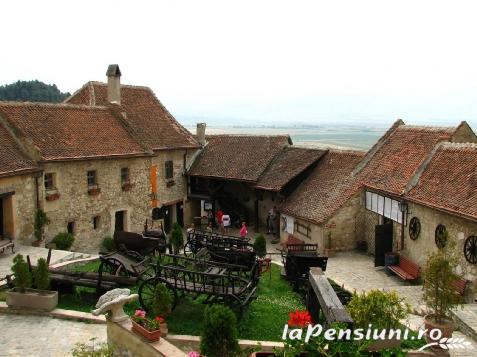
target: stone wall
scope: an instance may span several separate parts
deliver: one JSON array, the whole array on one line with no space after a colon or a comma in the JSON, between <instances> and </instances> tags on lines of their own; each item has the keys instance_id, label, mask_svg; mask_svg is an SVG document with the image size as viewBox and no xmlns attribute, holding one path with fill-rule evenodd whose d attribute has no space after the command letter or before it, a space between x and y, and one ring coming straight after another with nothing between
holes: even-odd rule
<instances>
[{"instance_id":1,"label":"stone wall","mask_svg":"<svg viewBox=\"0 0 477 357\"><path fill-rule=\"evenodd\" d=\"M413 261L414 261L422 267L425 265L427 255L432 252L438 249L435 243L435 230L438 224L445 225L450 237L456 240L457 245L455 251L461 263L456 271L459 273L464 273L466 278L475 282L477 278L477 265L468 263L464 256L463 247L466 239L471 235L477 235L477 222L464 219L453 215L420 205L409 203L409 208L408 223L412 217L418 217L421 224L421 231L417 239L414 241L409 238L409 230L407 226L405 230L404 250L403 254Z\"/></svg>"},{"instance_id":2,"label":"stone wall","mask_svg":"<svg viewBox=\"0 0 477 357\"><path fill-rule=\"evenodd\" d=\"M54 173L56 190L45 192L43 179L40 188L44 210L51 221L45 231L47 241L51 240L56 234L67 231L68 222L74 222L75 243L71 249L86 252L97 252L104 237L113 235L115 227L115 212L120 211L125 211L125 229L134 232L142 232L146 218L150 217L150 158L131 158L127 159L95 160L71 162L51 163L44 164L44 173ZM87 172L90 170L96 170L98 187L102 191L97 195L88 195ZM121 181L121 168L129 168L130 181L133 187L128 191L123 191ZM52 201L45 200L45 194L51 194L57 192L60 198ZM96 230L93 226L93 217L100 217Z\"/></svg>"},{"instance_id":3,"label":"stone wall","mask_svg":"<svg viewBox=\"0 0 477 357\"><path fill-rule=\"evenodd\" d=\"M14 191L14 195L3 198L4 202L4 212L5 234L23 243L30 243L33 239L33 225L36 208L36 197L35 178L30 175L22 175L3 178L0 178L0 195Z\"/></svg>"}]
</instances>

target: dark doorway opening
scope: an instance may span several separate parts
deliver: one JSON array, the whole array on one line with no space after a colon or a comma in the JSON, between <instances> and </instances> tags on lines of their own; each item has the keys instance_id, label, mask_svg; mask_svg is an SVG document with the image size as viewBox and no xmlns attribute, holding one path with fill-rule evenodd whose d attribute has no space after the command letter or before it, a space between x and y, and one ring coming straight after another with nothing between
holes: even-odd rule
<instances>
[{"instance_id":1,"label":"dark doorway opening","mask_svg":"<svg viewBox=\"0 0 477 357\"><path fill-rule=\"evenodd\" d=\"M3 198L0 197L0 237L4 237L5 234L4 229L4 220L3 203Z\"/></svg>"},{"instance_id":2,"label":"dark doorway opening","mask_svg":"<svg viewBox=\"0 0 477 357\"><path fill-rule=\"evenodd\" d=\"M184 209L183 202L180 202L176 204L176 210L177 220L178 224L182 227L184 227L184 218L183 213L184 215Z\"/></svg>"},{"instance_id":3,"label":"dark doorway opening","mask_svg":"<svg viewBox=\"0 0 477 357\"><path fill-rule=\"evenodd\" d=\"M164 206L164 229L166 233L169 233L171 231L172 223L172 207L174 206Z\"/></svg>"},{"instance_id":4,"label":"dark doorway opening","mask_svg":"<svg viewBox=\"0 0 477 357\"><path fill-rule=\"evenodd\" d=\"M380 266L385 266L385 254L392 251L393 245L393 227L392 220L390 223L389 221L383 224L375 226L375 257L374 255L375 263L375 267Z\"/></svg>"},{"instance_id":5,"label":"dark doorway opening","mask_svg":"<svg viewBox=\"0 0 477 357\"><path fill-rule=\"evenodd\" d=\"M115 231L125 231L125 217L126 211L117 211L115 214Z\"/></svg>"}]
</instances>

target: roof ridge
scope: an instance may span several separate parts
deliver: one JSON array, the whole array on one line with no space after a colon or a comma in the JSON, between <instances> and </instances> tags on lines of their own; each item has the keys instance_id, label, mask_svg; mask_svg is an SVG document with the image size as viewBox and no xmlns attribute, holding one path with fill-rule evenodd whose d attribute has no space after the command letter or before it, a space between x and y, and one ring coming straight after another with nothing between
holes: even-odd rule
<instances>
[{"instance_id":1,"label":"roof ridge","mask_svg":"<svg viewBox=\"0 0 477 357\"><path fill-rule=\"evenodd\" d=\"M477 143L467 142L441 142L442 146L441 144L442 149L459 149L468 148L477 149Z\"/></svg>"},{"instance_id":2,"label":"roof ridge","mask_svg":"<svg viewBox=\"0 0 477 357\"><path fill-rule=\"evenodd\" d=\"M286 138L290 137L289 134L276 135L258 134L230 134L225 133L221 134L208 134L205 136L211 136L216 137L220 136L225 137L225 136L230 137L265 137L276 138L274 137L281 138L286 137ZM315 149L319 150L318 148ZM304 147L299 147L302 148Z\"/></svg>"},{"instance_id":3,"label":"roof ridge","mask_svg":"<svg viewBox=\"0 0 477 357\"><path fill-rule=\"evenodd\" d=\"M450 131L455 131L457 127L453 126L443 126L423 125L403 125L399 127L399 130L420 130L439 131L443 130Z\"/></svg>"},{"instance_id":4,"label":"roof ridge","mask_svg":"<svg viewBox=\"0 0 477 357\"><path fill-rule=\"evenodd\" d=\"M107 106L95 106L80 104L71 104L63 102L56 103L46 102L29 102L7 101L0 101L0 106L15 106L19 107L24 106L51 107L55 108L76 109L107 109Z\"/></svg>"},{"instance_id":5,"label":"roof ridge","mask_svg":"<svg viewBox=\"0 0 477 357\"><path fill-rule=\"evenodd\" d=\"M352 169L351 175L353 176L359 173L363 169L364 169L378 151L382 148L385 143L396 131L400 127L406 125L402 119L397 119L393 124L379 139L365 155L361 161L357 165L353 171Z\"/></svg>"},{"instance_id":6,"label":"roof ridge","mask_svg":"<svg viewBox=\"0 0 477 357\"><path fill-rule=\"evenodd\" d=\"M358 156L363 155L363 156L366 155L366 151L353 149L343 149L335 148L331 148L328 150L331 154L331 152L336 153L350 154Z\"/></svg>"}]
</instances>

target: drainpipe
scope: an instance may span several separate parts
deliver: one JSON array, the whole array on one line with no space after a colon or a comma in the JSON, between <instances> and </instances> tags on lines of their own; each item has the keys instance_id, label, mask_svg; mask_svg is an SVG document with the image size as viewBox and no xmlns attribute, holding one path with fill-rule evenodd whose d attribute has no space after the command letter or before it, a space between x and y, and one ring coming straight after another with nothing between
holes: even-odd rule
<instances>
[{"instance_id":1,"label":"drainpipe","mask_svg":"<svg viewBox=\"0 0 477 357\"><path fill-rule=\"evenodd\" d=\"M37 173L36 173L34 177L35 177L35 181L36 197L36 209L39 210L40 208L40 203L39 180L42 176L42 172L41 171Z\"/></svg>"}]
</instances>

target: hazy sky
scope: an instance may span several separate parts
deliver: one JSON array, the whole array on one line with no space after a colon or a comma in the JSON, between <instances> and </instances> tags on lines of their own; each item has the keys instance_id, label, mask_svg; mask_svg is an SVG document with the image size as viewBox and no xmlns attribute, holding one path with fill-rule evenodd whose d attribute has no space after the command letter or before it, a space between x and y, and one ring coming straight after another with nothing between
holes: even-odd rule
<instances>
[{"instance_id":1,"label":"hazy sky","mask_svg":"<svg viewBox=\"0 0 477 357\"><path fill-rule=\"evenodd\" d=\"M256 123L269 122L304 122L309 123L332 122L389 124L399 117L410 123L455 123L465 119L477 128L477 5L475 1L365 1L298 1L203 1L37 1L14 0L1 2L0 31L1 35L0 84L23 80L37 79L56 84L62 91L73 91L89 80L104 80L108 63L120 63L123 83L151 86L161 100L178 119L224 118L224 124L240 119Z\"/></svg>"}]
</instances>

